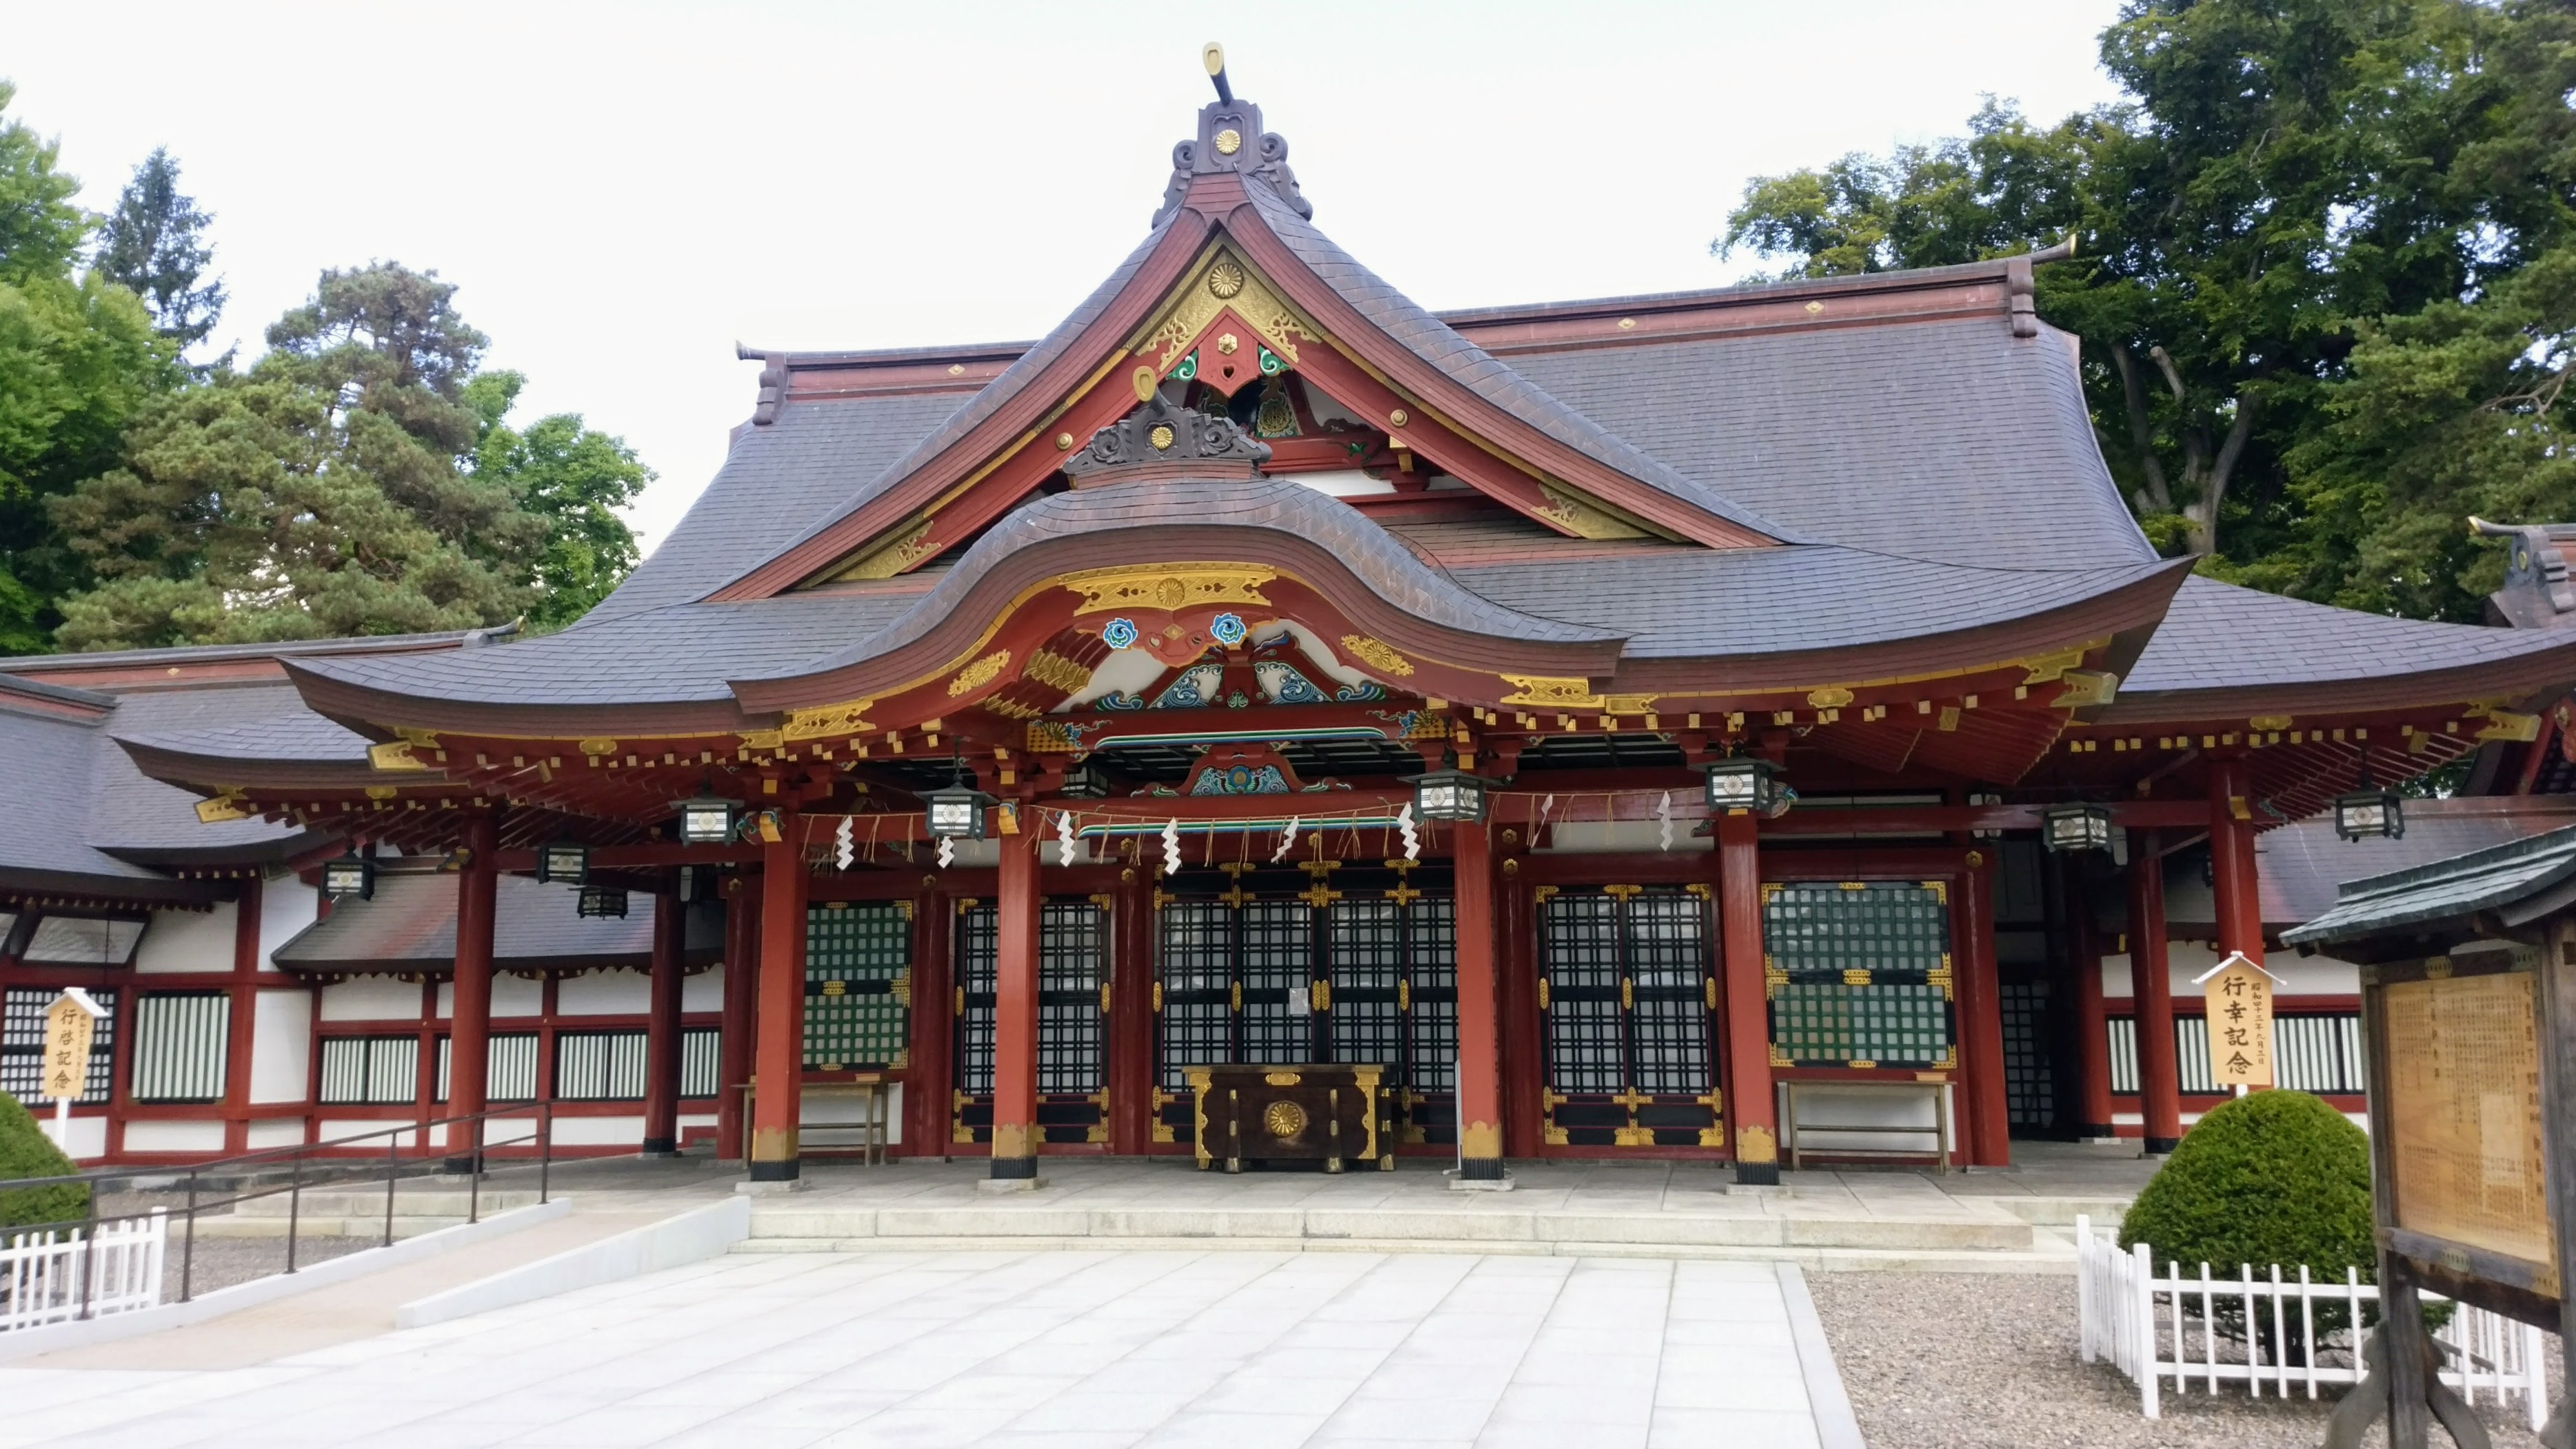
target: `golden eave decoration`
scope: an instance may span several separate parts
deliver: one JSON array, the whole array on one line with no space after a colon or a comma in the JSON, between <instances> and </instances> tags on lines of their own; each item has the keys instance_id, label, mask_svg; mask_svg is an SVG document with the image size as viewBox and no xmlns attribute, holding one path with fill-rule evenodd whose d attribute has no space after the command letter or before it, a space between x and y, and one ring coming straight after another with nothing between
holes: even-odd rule
<instances>
[{"instance_id":1,"label":"golden eave decoration","mask_svg":"<svg viewBox=\"0 0 2576 1449\"><path fill-rule=\"evenodd\" d=\"M1222 309L1232 308L1274 353L1293 367L1299 358L1296 340L1318 340L1324 335L1274 292L1259 274L1221 246L1179 289L1160 314L1139 335L1128 351L1148 357L1157 378L1167 374Z\"/></svg>"},{"instance_id":2,"label":"golden eave decoration","mask_svg":"<svg viewBox=\"0 0 2576 1449\"><path fill-rule=\"evenodd\" d=\"M244 801L244 787L229 786L222 788L217 796L197 802L194 808L198 819L203 825L250 818L252 812Z\"/></svg>"},{"instance_id":3,"label":"golden eave decoration","mask_svg":"<svg viewBox=\"0 0 2576 1449\"><path fill-rule=\"evenodd\" d=\"M1603 703L1602 697L1593 691L1587 678L1579 677L1533 676L1506 674L1498 677L1513 688L1513 692L1504 696L1501 702L1505 704L1574 709L1598 709Z\"/></svg>"},{"instance_id":4,"label":"golden eave decoration","mask_svg":"<svg viewBox=\"0 0 2576 1449\"><path fill-rule=\"evenodd\" d=\"M1415 666L1401 654L1383 642L1367 636L1348 634L1341 637L1340 644L1349 656L1377 672L1398 677L1409 677L1415 672Z\"/></svg>"},{"instance_id":5,"label":"golden eave decoration","mask_svg":"<svg viewBox=\"0 0 2576 1449\"><path fill-rule=\"evenodd\" d=\"M1270 602L1259 590L1278 576L1278 570L1250 565L1192 564L1175 567L1157 566L1107 568L1064 575L1058 583L1084 596L1077 615L1143 608L1174 612L1191 607L1239 603L1267 607Z\"/></svg>"},{"instance_id":6,"label":"golden eave decoration","mask_svg":"<svg viewBox=\"0 0 2576 1449\"><path fill-rule=\"evenodd\" d=\"M428 770L429 766L415 757L413 743L407 739L371 745L368 752L371 768L384 772L412 772Z\"/></svg>"},{"instance_id":7,"label":"golden eave decoration","mask_svg":"<svg viewBox=\"0 0 2576 1449\"><path fill-rule=\"evenodd\" d=\"M862 699L793 711L778 732L783 742L854 734L873 728L864 715L874 701Z\"/></svg>"},{"instance_id":8,"label":"golden eave decoration","mask_svg":"<svg viewBox=\"0 0 2576 1449\"><path fill-rule=\"evenodd\" d=\"M1011 659L1011 652L1005 648L986 655L965 666L948 684L947 693L952 698L966 694L980 688L998 678Z\"/></svg>"}]
</instances>

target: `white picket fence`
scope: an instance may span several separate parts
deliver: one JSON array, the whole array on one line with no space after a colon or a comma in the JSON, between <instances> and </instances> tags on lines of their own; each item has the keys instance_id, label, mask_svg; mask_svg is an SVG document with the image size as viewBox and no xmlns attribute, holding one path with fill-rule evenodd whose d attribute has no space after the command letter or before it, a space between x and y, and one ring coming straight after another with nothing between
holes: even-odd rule
<instances>
[{"instance_id":1,"label":"white picket fence","mask_svg":"<svg viewBox=\"0 0 2576 1449\"><path fill-rule=\"evenodd\" d=\"M13 1235L0 1250L0 1331L152 1307L160 1302L167 1236L165 1212L156 1208L149 1216L112 1222L99 1226L88 1239L72 1231Z\"/></svg>"},{"instance_id":2,"label":"white picket fence","mask_svg":"<svg viewBox=\"0 0 2576 1449\"><path fill-rule=\"evenodd\" d=\"M2344 1386L2359 1381L2349 1328L2336 1334L2336 1344L2320 1345L2314 1324L2319 1305L2340 1305L2348 1325L2363 1322L2362 1305L2377 1303L2378 1288L2360 1283L2354 1268L2343 1282L2312 1282L2304 1264L2288 1279L2275 1263L2261 1277L2244 1264L2233 1277L2214 1275L2206 1262L2189 1278L2176 1262L2159 1278L2148 1243L2123 1252L2113 1237L2095 1236L2089 1216L2078 1216L2080 1355L2085 1363L2107 1360L2138 1384L2145 1417L2160 1418L2159 1390L2168 1378L2178 1395L2194 1386L2214 1395L2222 1384L2242 1384L2252 1393L2317 1398L2319 1385ZM2474 1405L2484 1395L2519 1400L2535 1432L2547 1421L2545 1335L2542 1329L2461 1303L2434 1337L2449 1348L2439 1377ZM2241 1312L2247 1323L2270 1325L2276 1361L2265 1363L2261 1341L2250 1335L2241 1344L2214 1329L2218 1310ZM2318 1350L2339 1351L2346 1362L2319 1364Z\"/></svg>"}]
</instances>

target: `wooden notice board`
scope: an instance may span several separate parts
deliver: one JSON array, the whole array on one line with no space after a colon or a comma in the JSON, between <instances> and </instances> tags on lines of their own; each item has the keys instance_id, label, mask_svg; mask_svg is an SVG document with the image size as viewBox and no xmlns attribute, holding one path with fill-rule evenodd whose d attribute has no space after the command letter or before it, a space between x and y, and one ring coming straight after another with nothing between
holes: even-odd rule
<instances>
[{"instance_id":1,"label":"wooden notice board","mask_svg":"<svg viewBox=\"0 0 2576 1449\"><path fill-rule=\"evenodd\" d=\"M43 1071L40 1092L43 1097L60 1101L75 1101L84 1094L96 1023L90 1009L68 992L53 1001L45 1016Z\"/></svg>"},{"instance_id":2,"label":"wooden notice board","mask_svg":"<svg viewBox=\"0 0 2576 1449\"><path fill-rule=\"evenodd\" d=\"M2239 954L2205 981L2205 1022L2209 1040L2209 1057L2213 1079L2223 1087L2263 1088L2273 1086L2272 977Z\"/></svg>"},{"instance_id":3,"label":"wooden notice board","mask_svg":"<svg viewBox=\"0 0 2576 1449\"><path fill-rule=\"evenodd\" d=\"M2395 1228L2536 1265L2532 1287L2557 1284L2557 1252L2547 1207L2535 977L2527 971L2395 981L2378 992L2385 1056L2385 1106Z\"/></svg>"}]
</instances>

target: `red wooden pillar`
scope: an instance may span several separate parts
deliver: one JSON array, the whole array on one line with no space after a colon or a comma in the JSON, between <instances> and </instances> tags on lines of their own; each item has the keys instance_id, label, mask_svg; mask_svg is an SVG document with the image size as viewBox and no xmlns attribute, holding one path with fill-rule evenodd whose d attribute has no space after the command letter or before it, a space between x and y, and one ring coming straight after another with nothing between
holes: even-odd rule
<instances>
[{"instance_id":1,"label":"red wooden pillar","mask_svg":"<svg viewBox=\"0 0 2576 1449\"><path fill-rule=\"evenodd\" d=\"M744 1086L752 1070L758 956L760 887L757 876L738 869L725 884L726 935L723 956L723 993L719 1035L717 1156L723 1160L739 1160L745 1156Z\"/></svg>"},{"instance_id":2,"label":"red wooden pillar","mask_svg":"<svg viewBox=\"0 0 2576 1449\"><path fill-rule=\"evenodd\" d=\"M1496 902L1498 978L1505 1151L1511 1157L1537 1157L1545 1118L1543 1037L1536 1001L1536 974L1528 888L1517 881L1521 861L1508 853L1499 865L1501 875ZM1506 850L1519 844L1516 831L1505 831Z\"/></svg>"},{"instance_id":3,"label":"red wooden pillar","mask_svg":"<svg viewBox=\"0 0 2576 1449\"><path fill-rule=\"evenodd\" d=\"M1154 1015L1155 943L1153 937L1152 885L1132 866L1123 870L1112 901L1112 946L1107 1049L1110 1151L1119 1155L1139 1155L1151 1149L1154 1113Z\"/></svg>"},{"instance_id":4,"label":"red wooden pillar","mask_svg":"<svg viewBox=\"0 0 2576 1449\"><path fill-rule=\"evenodd\" d=\"M912 929L913 953L910 1030L912 1042L905 1081L905 1154L948 1157L953 1133L951 1092L954 1009L951 951L953 939L950 897L938 888L936 876L925 875L913 906Z\"/></svg>"},{"instance_id":5,"label":"red wooden pillar","mask_svg":"<svg viewBox=\"0 0 2576 1449\"><path fill-rule=\"evenodd\" d=\"M1500 1181L1504 1178L1503 1159L1500 1040L1497 1006L1497 938L1491 844L1485 822L1461 822L1450 827L1453 854L1458 1048L1456 1076L1461 1180Z\"/></svg>"},{"instance_id":6,"label":"red wooden pillar","mask_svg":"<svg viewBox=\"0 0 2576 1449\"><path fill-rule=\"evenodd\" d=\"M645 1118L641 1151L648 1156L675 1155L679 1149L678 1102L681 1080L682 1034L681 1030L686 904L681 900L677 871L664 871L661 892L655 895L650 967L647 1042Z\"/></svg>"},{"instance_id":7,"label":"red wooden pillar","mask_svg":"<svg viewBox=\"0 0 2576 1449\"><path fill-rule=\"evenodd\" d=\"M2077 1062L2080 1079L2081 1135L2088 1139L2108 1139L2114 1136L2106 1009L2102 981L2102 951L2088 895L2084 854L2062 856L2061 881L2067 921L2069 953L2073 965Z\"/></svg>"},{"instance_id":8,"label":"red wooden pillar","mask_svg":"<svg viewBox=\"0 0 2576 1449\"><path fill-rule=\"evenodd\" d=\"M1770 1046L1757 820L1747 812L1728 812L1715 820L1720 974L1723 986L1727 1065L1725 1106L1739 1184L1768 1185L1779 1182L1776 1112Z\"/></svg>"},{"instance_id":9,"label":"red wooden pillar","mask_svg":"<svg viewBox=\"0 0 2576 1449\"><path fill-rule=\"evenodd\" d=\"M241 882L233 944L231 979L227 987L227 1052L223 1102L225 1150L230 1155L246 1151L256 1027L257 978L260 967L261 922L263 895L262 882L254 876Z\"/></svg>"},{"instance_id":10,"label":"red wooden pillar","mask_svg":"<svg viewBox=\"0 0 2576 1449\"><path fill-rule=\"evenodd\" d=\"M1984 849L1967 851L1954 910L1956 937L1956 1002L1961 1038L1969 1159L1972 1165L2009 1166L2009 1119L1998 977L1994 951L1991 860Z\"/></svg>"},{"instance_id":11,"label":"red wooden pillar","mask_svg":"<svg viewBox=\"0 0 2576 1449\"><path fill-rule=\"evenodd\" d=\"M1041 1134L1037 1122L1037 1060L1040 924L1037 835L1026 830L998 835L999 858L997 918L994 1094L990 1176L997 1180L1034 1180Z\"/></svg>"},{"instance_id":12,"label":"red wooden pillar","mask_svg":"<svg viewBox=\"0 0 2576 1449\"><path fill-rule=\"evenodd\" d=\"M448 1116L471 1117L486 1110L492 989L498 823L496 810L485 809L467 813L460 834L464 858L458 874L457 918L450 1029ZM448 1130L449 1170L473 1170L478 1166L470 1149L477 1140L477 1123L453 1126Z\"/></svg>"},{"instance_id":13,"label":"red wooden pillar","mask_svg":"<svg viewBox=\"0 0 2576 1449\"><path fill-rule=\"evenodd\" d=\"M808 879L796 814L781 807L781 839L763 845L755 1089L749 1169L751 1181L794 1181L800 1177L801 1076L803 1061Z\"/></svg>"},{"instance_id":14,"label":"red wooden pillar","mask_svg":"<svg viewBox=\"0 0 2576 1449\"><path fill-rule=\"evenodd\" d=\"M2264 944L2247 761L2237 758L2212 761L2209 772L2211 816L2210 837L2218 946L2221 955L2239 951L2258 965L2264 961Z\"/></svg>"},{"instance_id":15,"label":"red wooden pillar","mask_svg":"<svg viewBox=\"0 0 2576 1449\"><path fill-rule=\"evenodd\" d=\"M2127 944L2131 967L2136 1047L2145 1151L2151 1155L2171 1153L2181 1136L2177 1054L2174 1036L2160 838L2155 831L2132 830L2129 834L2129 925Z\"/></svg>"}]
</instances>

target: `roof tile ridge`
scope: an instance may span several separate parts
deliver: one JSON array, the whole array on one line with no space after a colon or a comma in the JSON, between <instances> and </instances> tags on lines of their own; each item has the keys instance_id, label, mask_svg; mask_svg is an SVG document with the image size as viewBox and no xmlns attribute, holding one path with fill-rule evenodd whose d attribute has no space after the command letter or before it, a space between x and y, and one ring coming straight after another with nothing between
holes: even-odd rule
<instances>
[{"instance_id":1,"label":"roof tile ridge","mask_svg":"<svg viewBox=\"0 0 2576 1449\"><path fill-rule=\"evenodd\" d=\"M1833 548L1859 555L1981 573L2049 576L2115 573L2150 574L2180 565L2196 565L2196 561L2185 557L2161 557L2117 563L2071 564L2061 567L1963 562L1858 545L1828 542L1806 546Z\"/></svg>"}]
</instances>

